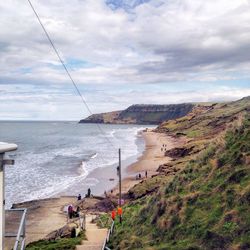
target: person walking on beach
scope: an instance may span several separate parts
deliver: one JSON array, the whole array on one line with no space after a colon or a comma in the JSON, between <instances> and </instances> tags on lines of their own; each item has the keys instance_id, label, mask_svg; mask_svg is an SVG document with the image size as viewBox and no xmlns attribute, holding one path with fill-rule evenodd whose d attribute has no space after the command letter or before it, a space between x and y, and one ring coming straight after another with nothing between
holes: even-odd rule
<instances>
[{"instance_id":1,"label":"person walking on beach","mask_svg":"<svg viewBox=\"0 0 250 250\"><path fill-rule=\"evenodd\" d=\"M145 172L145 176L147 179L147 169Z\"/></svg>"},{"instance_id":2,"label":"person walking on beach","mask_svg":"<svg viewBox=\"0 0 250 250\"><path fill-rule=\"evenodd\" d=\"M87 195L87 197L90 197L91 195L91 190L92 189L88 188Z\"/></svg>"},{"instance_id":3,"label":"person walking on beach","mask_svg":"<svg viewBox=\"0 0 250 250\"><path fill-rule=\"evenodd\" d=\"M81 194L79 194L77 198L78 201L82 200L81 199Z\"/></svg>"}]
</instances>

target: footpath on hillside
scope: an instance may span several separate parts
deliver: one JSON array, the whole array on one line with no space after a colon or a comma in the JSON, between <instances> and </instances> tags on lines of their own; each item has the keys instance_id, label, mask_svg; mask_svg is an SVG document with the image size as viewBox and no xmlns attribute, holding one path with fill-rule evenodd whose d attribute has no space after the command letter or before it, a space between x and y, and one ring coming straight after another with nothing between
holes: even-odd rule
<instances>
[{"instance_id":1,"label":"footpath on hillside","mask_svg":"<svg viewBox=\"0 0 250 250\"><path fill-rule=\"evenodd\" d=\"M87 214L86 217L86 223L85 234L87 239L82 241L81 244L76 247L76 250L101 250L103 246L103 244L106 238L108 230L105 228L98 228L98 227L93 221L96 217L95 215Z\"/></svg>"},{"instance_id":2,"label":"footpath on hillside","mask_svg":"<svg viewBox=\"0 0 250 250\"><path fill-rule=\"evenodd\" d=\"M80 208L82 213L86 215L86 234L87 240L81 242L84 247L78 249L100 249L107 235L107 229L99 229L96 224L92 223L92 219L96 219L96 215L100 212L107 212L114 208L110 200L99 197L85 198L80 201L77 201L77 197L71 196L61 196L63 197L37 200L16 204L15 203L14 208L27 208L26 227L26 244L43 239L52 239L58 236L59 233L67 233L71 226L75 223L75 219L71 221L67 217L67 206L72 203L75 209L78 205ZM9 232L17 232L18 228L18 223L15 223L16 219L12 212L6 219L6 225ZM6 238L6 249L12 249L15 241L15 237L11 238Z\"/></svg>"}]
</instances>

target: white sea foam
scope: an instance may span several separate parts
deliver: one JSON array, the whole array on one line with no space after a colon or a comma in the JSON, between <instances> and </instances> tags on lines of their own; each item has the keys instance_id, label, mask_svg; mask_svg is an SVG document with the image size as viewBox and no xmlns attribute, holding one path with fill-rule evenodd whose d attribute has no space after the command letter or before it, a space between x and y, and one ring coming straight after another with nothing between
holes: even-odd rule
<instances>
[{"instance_id":1,"label":"white sea foam","mask_svg":"<svg viewBox=\"0 0 250 250\"><path fill-rule=\"evenodd\" d=\"M80 165L79 171L79 175L82 176L87 176L88 174L88 172L86 168L86 162L84 161L82 161Z\"/></svg>"},{"instance_id":2,"label":"white sea foam","mask_svg":"<svg viewBox=\"0 0 250 250\"><path fill-rule=\"evenodd\" d=\"M98 154L96 153L95 153L90 157L92 159L96 158Z\"/></svg>"},{"instance_id":3,"label":"white sea foam","mask_svg":"<svg viewBox=\"0 0 250 250\"><path fill-rule=\"evenodd\" d=\"M71 187L93 186L98 184L98 179L88 177L89 173L97 168L101 168L113 165L118 163L118 148L122 148L122 161L138 154L137 140L138 131L144 129L144 127L138 126L105 126L104 131L114 146L114 148L109 145L107 141L94 126L86 125L77 125L73 123L59 123L55 126L49 123L43 124L30 123L23 126L17 123L16 128L10 134L8 126L4 132L11 141L18 141L19 149L14 155L17 164L11 168L6 168L6 198L9 205L14 202L21 202L26 200L50 197L61 193L65 190L71 190ZM0 132L0 136L5 139ZM16 194L18 189L18 196Z\"/></svg>"}]
</instances>

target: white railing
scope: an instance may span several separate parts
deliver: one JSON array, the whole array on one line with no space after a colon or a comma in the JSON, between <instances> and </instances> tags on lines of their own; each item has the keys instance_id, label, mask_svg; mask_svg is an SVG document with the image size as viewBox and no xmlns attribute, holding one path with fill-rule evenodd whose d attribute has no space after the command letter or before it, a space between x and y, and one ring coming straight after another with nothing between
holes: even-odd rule
<instances>
[{"instance_id":1,"label":"white railing","mask_svg":"<svg viewBox=\"0 0 250 250\"><path fill-rule=\"evenodd\" d=\"M25 236L26 238L25 231L26 217L27 209L23 209L19 208L21 209L15 209L5 210L9 213L16 212L22 212L21 218L20 221L18 228L17 233L7 233L6 232L5 237L16 237L14 245L13 250L24 250L25 248Z\"/></svg>"},{"instance_id":2,"label":"white railing","mask_svg":"<svg viewBox=\"0 0 250 250\"><path fill-rule=\"evenodd\" d=\"M108 250L110 249L106 246L109 241L110 241L110 237L112 234L114 230L114 222L113 220L110 228L111 229L109 229L106 237L103 244L102 250Z\"/></svg>"}]
</instances>

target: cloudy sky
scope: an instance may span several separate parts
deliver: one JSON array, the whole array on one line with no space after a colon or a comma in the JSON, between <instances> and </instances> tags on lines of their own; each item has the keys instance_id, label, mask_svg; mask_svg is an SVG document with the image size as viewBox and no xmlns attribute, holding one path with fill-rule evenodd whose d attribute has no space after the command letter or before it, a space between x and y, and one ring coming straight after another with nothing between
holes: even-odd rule
<instances>
[{"instance_id":1,"label":"cloudy sky","mask_svg":"<svg viewBox=\"0 0 250 250\"><path fill-rule=\"evenodd\" d=\"M93 113L121 109L135 103L174 103L208 101L221 101L234 100L250 94L250 0L164 0L31 0L41 19L89 106ZM0 2L0 119L39 120L77 120L89 114L88 113L60 64L27 1L11 0Z\"/></svg>"}]
</instances>

